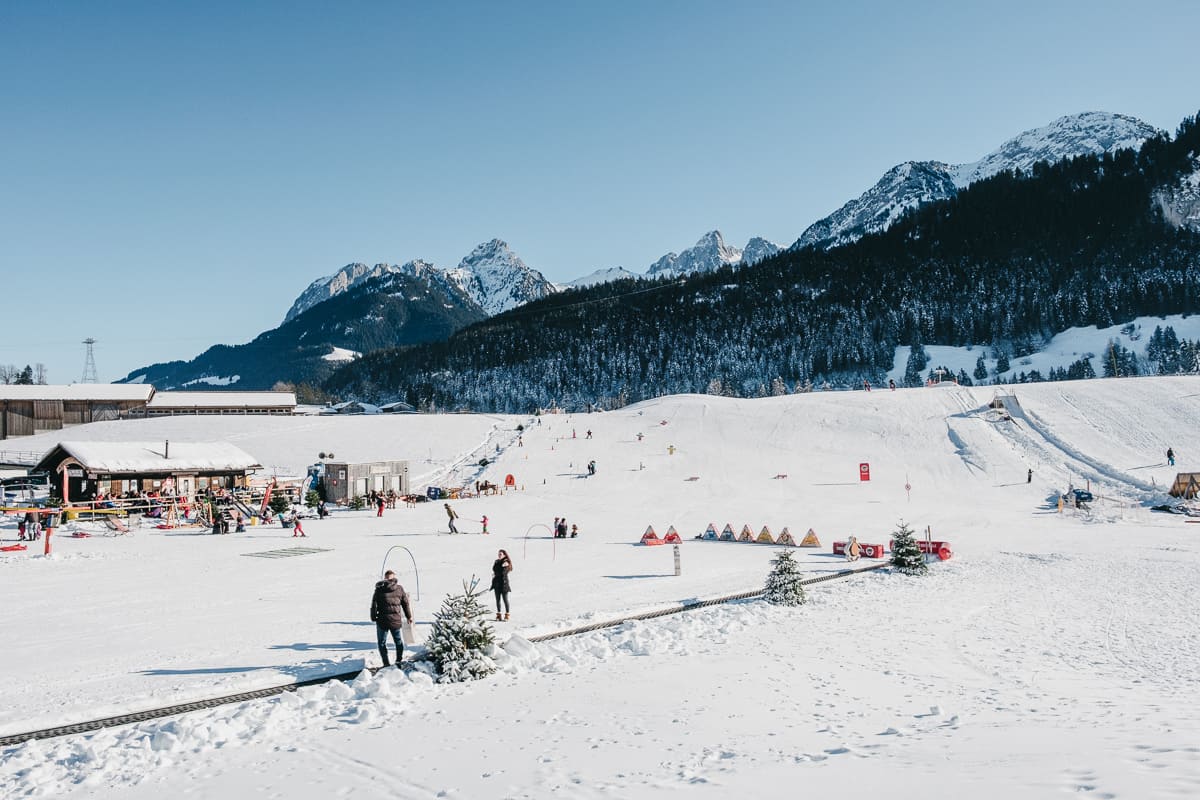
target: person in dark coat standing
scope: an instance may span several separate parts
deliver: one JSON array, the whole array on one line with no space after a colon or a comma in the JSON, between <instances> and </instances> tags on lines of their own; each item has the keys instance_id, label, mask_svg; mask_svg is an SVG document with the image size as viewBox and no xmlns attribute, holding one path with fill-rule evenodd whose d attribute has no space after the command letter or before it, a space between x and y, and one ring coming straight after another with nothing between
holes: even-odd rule
<instances>
[{"instance_id":1,"label":"person in dark coat standing","mask_svg":"<svg viewBox=\"0 0 1200 800\"><path fill-rule=\"evenodd\" d=\"M509 578L509 574L513 568L512 562L505 550L499 550L498 556L493 565L493 576L491 587L495 595L497 612L496 621L509 621L509 601L508 596L511 590ZM504 616L501 615L501 601L503 601Z\"/></svg>"},{"instance_id":2,"label":"person in dark coat standing","mask_svg":"<svg viewBox=\"0 0 1200 800\"><path fill-rule=\"evenodd\" d=\"M378 646L384 668L390 666L386 635L390 633L396 648L396 666L400 665L403 653L403 643L401 635L401 628L405 621L412 624L412 611L407 593L398 582L393 571L389 570L384 575L384 579L376 583L371 604L370 615L371 620L376 623Z\"/></svg>"}]
</instances>

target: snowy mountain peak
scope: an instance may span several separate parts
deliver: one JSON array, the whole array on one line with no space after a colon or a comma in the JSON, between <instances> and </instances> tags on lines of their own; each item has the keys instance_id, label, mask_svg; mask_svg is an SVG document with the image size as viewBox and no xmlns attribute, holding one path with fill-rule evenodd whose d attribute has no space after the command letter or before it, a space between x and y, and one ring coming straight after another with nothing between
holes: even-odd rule
<instances>
[{"instance_id":1,"label":"snowy mountain peak","mask_svg":"<svg viewBox=\"0 0 1200 800\"><path fill-rule=\"evenodd\" d=\"M826 249L857 240L864 235L884 230L910 209L925 203L948 198L972 183L1009 170L1028 172L1038 161L1054 162L1077 156L1092 155L1140 146L1145 140L1160 133L1155 128L1131 116L1099 112L1086 112L1060 118L1043 127L1026 131L1004 143L997 149L975 162L951 166L937 161L908 161L889 169L874 187L805 230L792 247L818 247Z\"/></svg>"},{"instance_id":2,"label":"snowy mountain peak","mask_svg":"<svg viewBox=\"0 0 1200 800\"><path fill-rule=\"evenodd\" d=\"M742 264L749 266L755 264L780 252L782 248L777 244L760 237L752 237L742 251Z\"/></svg>"},{"instance_id":3,"label":"snowy mountain peak","mask_svg":"<svg viewBox=\"0 0 1200 800\"><path fill-rule=\"evenodd\" d=\"M511 249L505 241L494 239L477 246L464 258L455 269L446 271L448 276L489 315L497 314L546 296L554 292L555 288L541 273L527 266Z\"/></svg>"},{"instance_id":4,"label":"snowy mountain peak","mask_svg":"<svg viewBox=\"0 0 1200 800\"><path fill-rule=\"evenodd\" d=\"M686 249L678 254L671 252L657 260L646 272L648 277L665 277L712 271L726 265L736 264L742 261L742 251L726 244L720 231L713 230L701 237L693 247Z\"/></svg>"}]
</instances>

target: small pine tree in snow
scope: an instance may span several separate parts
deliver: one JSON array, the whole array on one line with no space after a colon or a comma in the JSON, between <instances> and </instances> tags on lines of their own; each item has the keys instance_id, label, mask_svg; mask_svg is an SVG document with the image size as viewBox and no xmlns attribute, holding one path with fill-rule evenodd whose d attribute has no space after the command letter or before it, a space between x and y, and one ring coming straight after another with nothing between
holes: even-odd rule
<instances>
[{"instance_id":1,"label":"small pine tree in snow","mask_svg":"<svg viewBox=\"0 0 1200 800\"><path fill-rule=\"evenodd\" d=\"M802 605L807 601L801 581L801 576L792 552L785 550L779 552L776 558L772 560L773 566L767 577L764 592L765 599L772 604L792 606Z\"/></svg>"},{"instance_id":2,"label":"small pine tree in snow","mask_svg":"<svg viewBox=\"0 0 1200 800\"><path fill-rule=\"evenodd\" d=\"M916 540L914 532L902 519L893 535L892 556L892 564L899 572L910 575L922 575L928 573L928 566Z\"/></svg>"},{"instance_id":3,"label":"small pine tree in snow","mask_svg":"<svg viewBox=\"0 0 1200 800\"><path fill-rule=\"evenodd\" d=\"M493 632L486 620L487 612L479 601L482 592L475 591L476 582L463 583L463 593L458 595L448 594L435 617L433 628L427 647L429 655L437 669L439 682L448 683L461 682L483 678L496 670L496 665L487 654L494 642Z\"/></svg>"}]
</instances>

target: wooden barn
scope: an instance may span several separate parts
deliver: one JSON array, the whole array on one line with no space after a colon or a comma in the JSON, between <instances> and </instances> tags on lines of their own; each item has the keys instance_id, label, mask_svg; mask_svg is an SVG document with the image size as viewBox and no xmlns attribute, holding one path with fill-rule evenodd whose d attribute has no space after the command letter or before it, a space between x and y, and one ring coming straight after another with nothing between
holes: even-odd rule
<instances>
[{"instance_id":1,"label":"wooden barn","mask_svg":"<svg viewBox=\"0 0 1200 800\"><path fill-rule=\"evenodd\" d=\"M154 387L144 384L89 384L63 385L0 385L0 439L24 436L90 422L116 420L134 410L144 408L154 395Z\"/></svg>"},{"instance_id":2,"label":"wooden barn","mask_svg":"<svg viewBox=\"0 0 1200 800\"><path fill-rule=\"evenodd\" d=\"M163 416L186 414L251 414L290 415L295 413L297 402L294 391L263 391L251 392L229 391L160 391L141 409L136 410L130 415Z\"/></svg>"},{"instance_id":3,"label":"wooden barn","mask_svg":"<svg viewBox=\"0 0 1200 800\"><path fill-rule=\"evenodd\" d=\"M262 467L254 458L234 445L224 442L92 442L61 442L44 455L34 470L48 472L51 477L51 492L69 502L93 499L99 492L120 496L128 492L164 493L190 497L209 489L238 488L247 486L249 473Z\"/></svg>"}]
</instances>

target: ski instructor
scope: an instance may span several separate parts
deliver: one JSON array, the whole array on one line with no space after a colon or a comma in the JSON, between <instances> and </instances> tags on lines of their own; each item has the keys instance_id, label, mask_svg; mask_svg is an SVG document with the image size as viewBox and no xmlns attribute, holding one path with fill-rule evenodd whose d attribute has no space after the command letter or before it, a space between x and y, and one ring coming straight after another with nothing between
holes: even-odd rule
<instances>
[{"instance_id":1,"label":"ski instructor","mask_svg":"<svg viewBox=\"0 0 1200 800\"><path fill-rule=\"evenodd\" d=\"M376 623L378 646L384 668L390 666L386 635L390 634L396 646L396 666L400 667L403 651L401 629L404 622L412 623L412 615L410 603L406 592L396 579L394 571L388 570L384 575L384 579L376 583L372 600L370 612L370 619Z\"/></svg>"}]
</instances>

